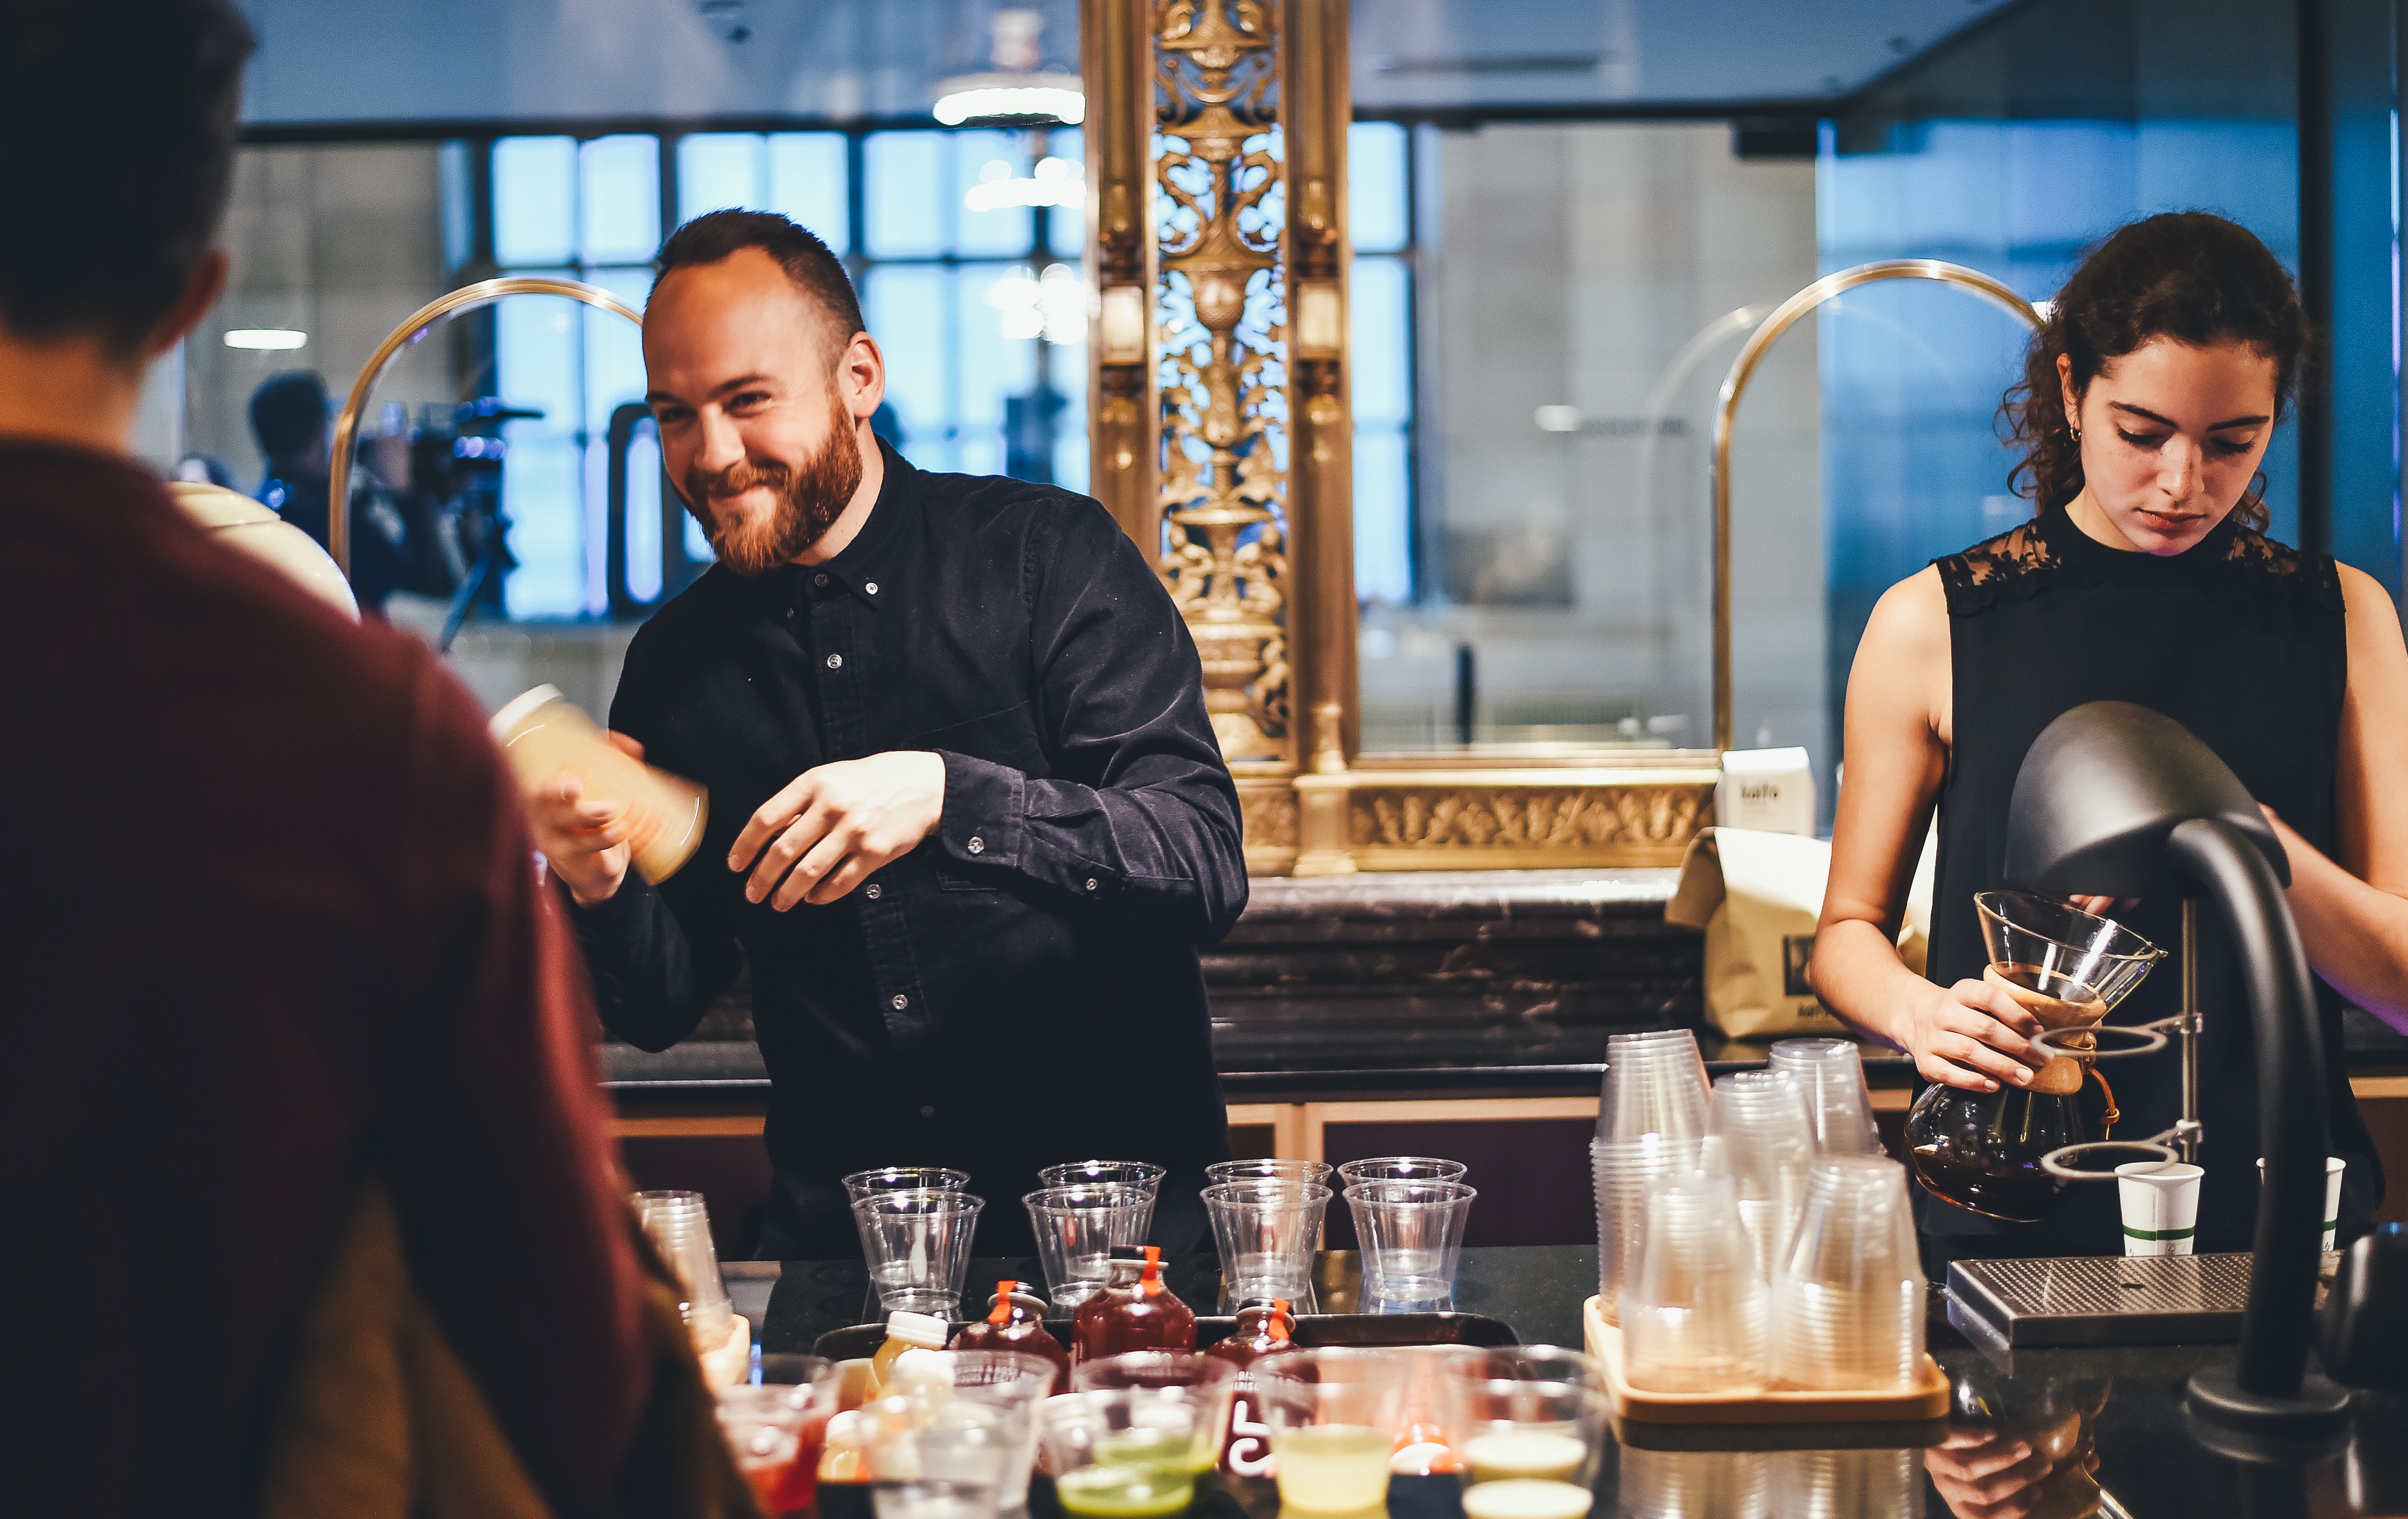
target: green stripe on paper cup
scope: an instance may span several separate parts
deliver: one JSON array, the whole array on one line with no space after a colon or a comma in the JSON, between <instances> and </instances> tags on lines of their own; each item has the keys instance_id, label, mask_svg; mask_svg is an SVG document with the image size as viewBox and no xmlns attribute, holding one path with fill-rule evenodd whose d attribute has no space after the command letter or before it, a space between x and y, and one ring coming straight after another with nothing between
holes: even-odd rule
<instances>
[{"instance_id":1,"label":"green stripe on paper cup","mask_svg":"<svg viewBox=\"0 0 2408 1519\"><path fill-rule=\"evenodd\" d=\"M2195 1226L2172 1229L2150 1230L2125 1225L2122 1231L2127 1237L2145 1241L2170 1241L2194 1239L2196 1232Z\"/></svg>"}]
</instances>

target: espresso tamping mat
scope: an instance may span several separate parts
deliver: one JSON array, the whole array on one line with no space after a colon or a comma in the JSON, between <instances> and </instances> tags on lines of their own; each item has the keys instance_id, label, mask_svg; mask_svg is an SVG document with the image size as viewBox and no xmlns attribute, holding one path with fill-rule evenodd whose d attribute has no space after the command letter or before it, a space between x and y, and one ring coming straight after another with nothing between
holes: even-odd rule
<instances>
[{"instance_id":1,"label":"espresso tamping mat","mask_svg":"<svg viewBox=\"0 0 2408 1519\"><path fill-rule=\"evenodd\" d=\"M1949 1264L1947 1289L1949 1322L1979 1343L2019 1347L2238 1341L2251 1280L2252 1256L2240 1253L2172 1256L2125 1256L1960 1260Z\"/></svg>"}]
</instances>

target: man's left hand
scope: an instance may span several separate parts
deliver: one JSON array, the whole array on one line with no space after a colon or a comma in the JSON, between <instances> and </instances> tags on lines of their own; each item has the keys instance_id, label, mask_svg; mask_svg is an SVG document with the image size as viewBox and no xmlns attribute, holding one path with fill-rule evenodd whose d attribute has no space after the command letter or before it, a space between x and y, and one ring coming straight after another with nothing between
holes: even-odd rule
<instances>
[{"instance_id":1,"label":"man's left hand","mask_svg":"<svg viewBox=\"0 0 2408 1519\"><path fill-rule=\"evenodd\" d=\"M744 889L747 900L785 911L803 900L821 906L839 899L877 870L918 846L940 822L946 780L942 757L932 752L895 752L813 767L777 793L749 819L738 835L727 861L731 871L752 870Z\"/></svg>"}]
</instances>

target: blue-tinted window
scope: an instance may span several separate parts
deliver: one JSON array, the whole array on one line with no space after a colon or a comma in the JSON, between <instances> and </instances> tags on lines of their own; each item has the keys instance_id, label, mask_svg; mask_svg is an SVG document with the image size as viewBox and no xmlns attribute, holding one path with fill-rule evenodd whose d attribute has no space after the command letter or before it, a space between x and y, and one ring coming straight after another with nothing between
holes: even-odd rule
<instances>
[{"instance_id":1,"label":"blue-tinted window","mask_svg":"<svg viewBox=\"0 0 2408 1519\"><path fill-rule=\"evenodd\" d=\"M566 264L575 257L577 144L573 137L504 137L494 144L492 158L494 242L496 260L505 267Z\"/></svg>"},{"instance_id":2,"label":"blue-tinted window","mask_svg":"<svg viewBox=\"0 0 2408 1519\"><path fill-rule=\"evenodd\" d=\"M1370 122L1354 123L1349 128L1347 174L1349 227L1354 248L1357 252L1393 252L1404 249L1411 241L1408 186L1407 128L1396 122Z\"/></svg>"},{"instance_id":3,"label":"blue-tinted window","mask_svg":"<svg viewBox=\"0 0 2408 1519\"><path fill-rule=\"evenodd\" d=\"M946 134L936 132L874 133L864 145L865 252L871 259L934 257L948 252L946 233L953 219L947 202L951 187Z\"/></svg>"},{"instance_id":4,"label":"blue-tinted window","mask_svg":"<svg viewBox=\"0 0 2408 1519\"><path fill-rule=\"evenodd\" d=\"M847 137L836 133L773 134L767 140L767 186L762 204L813 232L839 255L851 251Z\"/></svg>"},{"instance_id":5,"label":"blue-tinted window","mask_svg":"<svg viewBox=\"0 0 2408 1519\"><path fill-rule=\"evenodd\" d=\"M710 211L726 208L764 208L767 165L766 142L759 135L715 133L687 135L677 142L678 220L681 224Z\"/></svg>"},{"instance_id":6,"label":"blue-tinted window","mask_svg":"<svg viewBox=\"0 0 2408 1519\"><path fill-rule=\"evenodd\" d=\"M590 265L649 261L662 240L658 140L648 135L621 135L586 141L580 148L580 261Z\"/></svg>"}]
</instances>

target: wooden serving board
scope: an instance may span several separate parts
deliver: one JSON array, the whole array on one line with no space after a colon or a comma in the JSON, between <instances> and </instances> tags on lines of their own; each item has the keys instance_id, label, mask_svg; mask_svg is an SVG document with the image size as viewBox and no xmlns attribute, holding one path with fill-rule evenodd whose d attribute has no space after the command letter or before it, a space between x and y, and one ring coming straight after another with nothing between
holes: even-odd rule
<instances>
[{"instance_id":1,"label":"wooden serving board","mask_svg":"<svg viewBox=\"0 0 2408 1519\"><path fill-rule=\"evenodd\" d=\"M1631 1388L1625 1380L1621 1330L1604 1321L1598 1297L1591 1296L1583 1308L1586 1348L1604 1366L1612 1410L1620 1419L1656 1424L1724 1425L1839 1424L1927 1421L1944 1417L1949 1406L1949 1378L1927 1353L1916 1383L1905 1392L1858 1393L1815 1390L1772 1390L1743 1394L1656 1392Z\"/></svg>"}]
</instances>

